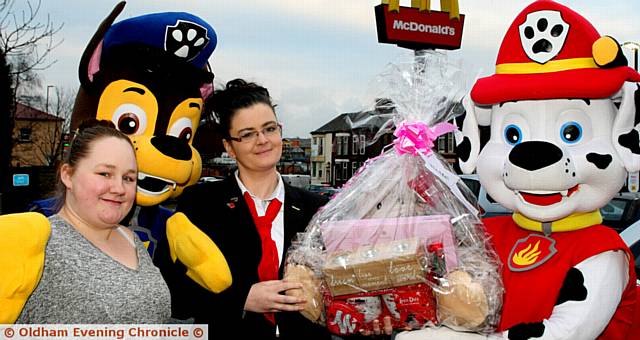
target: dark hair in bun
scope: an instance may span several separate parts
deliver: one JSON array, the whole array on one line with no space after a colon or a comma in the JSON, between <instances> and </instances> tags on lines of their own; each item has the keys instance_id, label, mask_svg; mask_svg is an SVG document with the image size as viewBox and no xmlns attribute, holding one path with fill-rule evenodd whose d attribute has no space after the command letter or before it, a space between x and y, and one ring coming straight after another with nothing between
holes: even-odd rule
<instances>
[{"instance_id":1,"label":"dark hair in bun","mask_svg":"<svg viewBox=\"0 0 640 340\"><path fill-rule=\"evenodd\" d=\"M207 104L209 108L213 113L219 125L220 131L224 137L229 137L229 132L232 118L238 110L252 106L252 105L261 103L269 106L273 109L275 107L267 89L253 82L247 82L242 79L235 79L228 82L223 90L214 91Z\"/></svg>"}]
</instances>

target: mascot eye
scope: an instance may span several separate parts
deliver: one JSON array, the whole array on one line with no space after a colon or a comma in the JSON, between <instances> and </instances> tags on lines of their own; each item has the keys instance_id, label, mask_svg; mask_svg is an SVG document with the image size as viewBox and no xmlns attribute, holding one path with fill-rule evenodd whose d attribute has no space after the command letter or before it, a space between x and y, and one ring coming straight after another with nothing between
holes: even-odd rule
<instances>
[{"instance_id":1,"label":"mascot eye","mask_svg":"<svg viewBox=\"0 0 640 340\"><path fill-rule=\"evenodd\" d=\"M168 135L170 135L189 142L193 135L193 130L192 121L187 118L180 118L169 128Z\"/></svg>"},{"instance_id":2,"label":"mascot eye","mask_svg":"<svg viewBox=\"0 0 640 340\"><path fill-rule=\"evenodd\" d=\"M128 135L137 135L141 134L145 131L147 122L146 119L146 114L144 110L138 106L133 104L123 104L118 107L113 114L112 121L120 131Z\"/></svg>"},{"instance_id":3,"label":"mascot eye","mask_svg":"<svg viewBox=\"0 0 640 340\"><path fill-rule=\"evenodd\" d=\"M561 139L566 143L571 144L578 142L582 137L582 128L580 124L576 122L568 122L563 125L560 130Z\"/></svg>"},{"instance_id":4,"label":"mascot eye","mask_svg":"<svg viewBox=\"0 0 640 340\"><path fill-rule=\"evenodd\" d=\"M509 125L505 128L504 137L506 141L509 145L515 145L521 142L523 137L522 138L522 133L519 127L515 125L511 124L512 125Z\"/></svg>"}]
</instances>

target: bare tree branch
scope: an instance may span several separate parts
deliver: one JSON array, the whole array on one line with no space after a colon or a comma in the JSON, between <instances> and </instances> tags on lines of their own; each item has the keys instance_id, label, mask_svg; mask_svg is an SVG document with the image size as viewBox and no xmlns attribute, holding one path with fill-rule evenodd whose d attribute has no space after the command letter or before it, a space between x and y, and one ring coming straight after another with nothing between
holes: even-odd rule
<instances>
[{"instance_id":1,"label":"bare tree branch","mask_svg":"<svg viewBox=\"0 0 640 340\"><path fill-rule=\"evenodd\" d=\"M20 10L14 8L15 0L0 0L0 48L12 65L11 75L17 75L31 71L43 70L51 66L56 61L47 59L52 50L61 44L62 40L56 41L55 36L62 28L64 24L54 24L48 15L42 19L38 18L41 7L41 0L34 2L27 0L26 9ZM24 62L18 63L13 63L16 58Z\"/></svg>"}]
</instances>

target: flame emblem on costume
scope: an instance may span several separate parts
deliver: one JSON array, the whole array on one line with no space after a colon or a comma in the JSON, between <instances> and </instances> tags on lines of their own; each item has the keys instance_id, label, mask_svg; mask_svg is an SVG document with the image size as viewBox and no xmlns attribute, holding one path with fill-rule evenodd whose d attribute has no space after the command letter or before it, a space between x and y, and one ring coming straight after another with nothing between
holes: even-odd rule
<instances>
[{"instance_id":1,"label":"flame emblem on costume","mask_svg":"<svg viewBox=\"0 0 640 340\"><path fill-rule=\"evenodd\" d=\"M540 242L539 240L531 250L531 244L528 244L526 248L520 251L513 255L512 260L515 264L523 266L527 266L532 264L536 262L541 252L538 251Z\"/></svg>"},{"instance_id":2,"label":"flame emblem on costume","mask_svg":"<svg viewBox=\"0 0 640 340\"><path fill-rule=\"evenodd\" d=\"M532 234L523 239L518 240L510 252L508 264L510 270L515 272L531 270L541 265L551 258L557 251L555 247L555 242L552 238L541 235L534 235Z\"/></svg>"}]
</instances>

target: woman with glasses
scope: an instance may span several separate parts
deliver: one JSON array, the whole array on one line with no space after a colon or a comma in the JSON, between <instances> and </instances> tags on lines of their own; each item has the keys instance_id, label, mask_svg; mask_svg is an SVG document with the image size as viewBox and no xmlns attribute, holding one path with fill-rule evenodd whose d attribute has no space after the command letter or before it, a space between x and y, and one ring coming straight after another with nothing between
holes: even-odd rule
<instances>
[{"instance_id":1,"label":"woman with glasses","mask_svg":"<svg viewBox=\"0 0 640 340\"><path fill-rule=\"evenodd\" d=\"M210 324L209 333L213 339L247 338L252 339L272 339L279 333L279 339L331 339L325 329L308 321L299 312L306 301L300 298L283 295L286 290L303 287L299 283L282 281L284 258L294 236L305 229L312 216L325 201L322 197L284 183L276 168L282 153L282 128L276 116L268 89L238 78L227 83L225 88L214 93L209 104L219 120L225 149L237 162L237 172L222 181L207 183L187 188L178 202L177 211L182 212L217 244L227 260L233 279L231 287L218 294L210 293L187 277L178 265L163 271L172 292L172 300L175 304L173 312L176 318L194 318L196 323Z\"/></svg>"}]
</instances>

